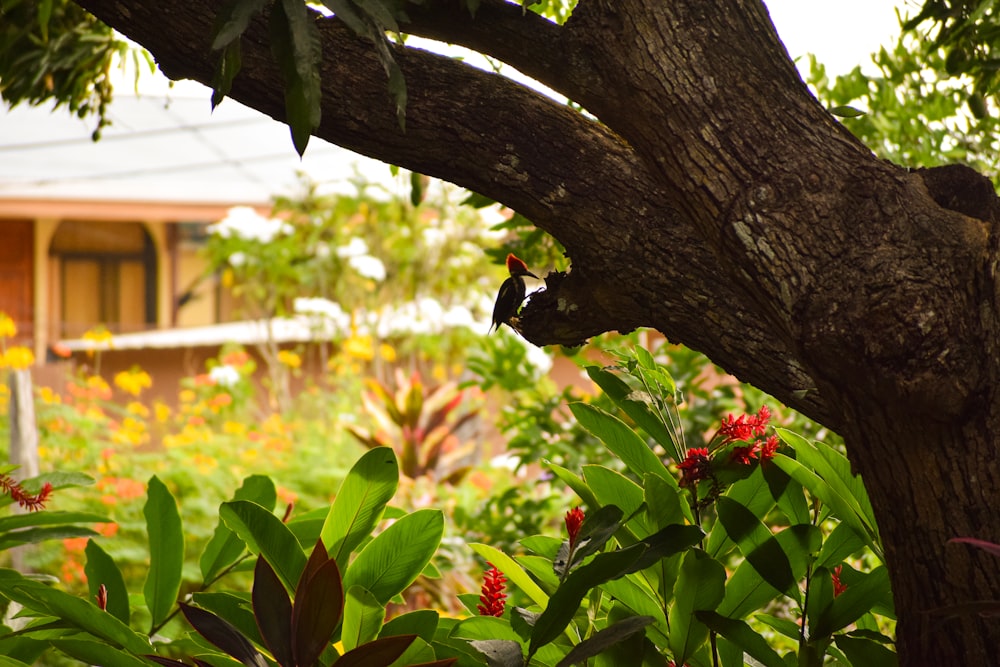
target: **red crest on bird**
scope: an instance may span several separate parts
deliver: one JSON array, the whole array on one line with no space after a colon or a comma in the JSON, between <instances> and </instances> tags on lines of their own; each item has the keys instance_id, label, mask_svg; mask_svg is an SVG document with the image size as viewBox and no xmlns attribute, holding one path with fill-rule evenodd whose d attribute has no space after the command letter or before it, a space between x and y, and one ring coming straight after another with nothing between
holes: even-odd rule
<instances>
[{"instance_id":1,"label":"red crest on bird","mask_svg":"<svg viewBox=\"0 0 1000 667\"><path fill-rule=\"evenodd\" d=\"M529 275L536 278L538 277L529 271L525 262L517 257L513 253L509 253L506 259L506 266L511 276L512 275Z\"/></svg>"}]
</instances>

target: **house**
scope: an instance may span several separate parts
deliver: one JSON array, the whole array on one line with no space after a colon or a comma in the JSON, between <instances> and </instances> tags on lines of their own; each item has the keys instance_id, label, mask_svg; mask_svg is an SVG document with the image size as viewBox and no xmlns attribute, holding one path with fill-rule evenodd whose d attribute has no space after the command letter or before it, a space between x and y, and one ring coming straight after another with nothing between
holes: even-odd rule
<instances>
[{"instance_id":1,"label":"house","mask_svg":"<svg viewBox=\"0 0 1000 667\"><path fill-rule=\"evenodd\" d=\"M90 139L96 120L75 118L68 110L24 107L0 111L0 309L15 318L21 343L32 347L38 360L51 359L53 346L103 324L115 335L214 325L233 319L232 301L206 271L199 252L207 225L224 217L231 206L242 205L267 213L272 195L293 193L303 171L316 182L342 181L357 171L360 157L314 138L303 160L295 154L286 127L229 99L211 113L207 88L188 95L118 95L109 109L112 124L104 129L99 142Z\"/></svg>"}]
</instances>

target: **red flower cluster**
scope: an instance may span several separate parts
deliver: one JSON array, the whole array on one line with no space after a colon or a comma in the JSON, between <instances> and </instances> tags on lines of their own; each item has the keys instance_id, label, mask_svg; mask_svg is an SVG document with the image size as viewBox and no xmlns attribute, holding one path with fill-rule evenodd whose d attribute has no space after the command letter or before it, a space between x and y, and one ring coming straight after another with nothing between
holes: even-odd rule
<instances>
[{"instance_id":1,"label":"red flower cluster","mask_svg":"<svg viewBox=\"0 0 1000 667\"><path fill-rule=\"evenodd\" d=\"M575 546L580 529L585 518L585 514L579 506L568 511L565 516L565 523L567 531L570 549Z\"/></svg>"},{"instance_id":2,"label":"red flower cluster","mask_svg":"<svg viewBox=\"0 0 1000 667\"><path fill-rule=\"evenodd\" d=\"M757 436L763 435L771 417L770 409L763 404L756 415L748 415L744 414L736 418L731 414L723 419L718 433L725 437L723 444L727 444L736 441L748 441Z\"/></svg>"},{"instance_id":3,"label":"red flower cluster","mask_svg":"<svg viewBox=\"0 0 1000 667\"><path fill-rule=\"evenodd\" d=\"M23 508L29 511L35 511L44 509L44 504L49 498L53 490L52 483L45 483L39 493L33 495L27 492L16 480L9 476L4 474L0 474L0 492L8 495Z\"/></svg>"},{"instance_id":4,"label":"red flower cluster","mask_svg":"<svg viewBox=\"0 0 1000 667\"><path fill-rule=\"evenodd\" d=\"M505 592L506 576L490 563L486 563L491 569L485 572L480 598L481 604L477 605L478 612L482 616L490 616L499 617L503 614L506 596Z\"/></svg>"},{"instance_id":5,"label":"red flower cluster","mask_svg":"<svg viewBox=\"0 0 1000 667\"><path fill-rule=\"evenodd\" d=\"M835 598L840 596L847 588L847 585L842 583L840 579L840 575L843 568L843 564L839 564L833 571L831 575L833 587L833 594Z\"/></svg>"},{"instance_id":6,"label":"red flower cluster","mask_svg":"<svg viewBox=\"0 0 1000 667\"><path fill-rule=\"evenodd\" d=\"M680 482L680 486L690 486L695 484L699 481L708 477L711 472L711 464L708 454L708 448L692 448L687 451L685 459L677 465L682 472L682 477Z\"/></svg>"}]
</instances>

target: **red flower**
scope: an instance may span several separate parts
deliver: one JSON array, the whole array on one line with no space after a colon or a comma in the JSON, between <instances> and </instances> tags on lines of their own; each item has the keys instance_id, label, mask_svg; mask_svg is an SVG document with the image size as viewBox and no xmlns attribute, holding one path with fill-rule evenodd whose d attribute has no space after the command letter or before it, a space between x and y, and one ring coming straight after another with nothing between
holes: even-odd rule
<instances>
[{"instance_id":1,"label":"red flower","mask_svg":"<svg viewBox=\"0 0 1000 667\"><path fill-rule=\"evenodd\" d=\"M772 459L780 445L780 442L777 436L773 435L768 437L765 443L760 447L760 456L761 460L768 460Z\"/></svg>"},{"instance_id":2,"label":"red flower","mask_svg":"<svg viewBox=\"0 0 1000 667\"><path fill-rule=\"evenodd\" d=\"M486 563L491 569L485 572L480 598L481 604L477 605L479 615L499 617L503 614L507 595L504 593L506 581L505 575L490 563Z\"/></svg>"},{"instance_id":3,"label":"red flower","mask_svg":"<svg viewBox=\"0 0 1000 667\"><path fill-rule=\"evenodd\" d=\"M574 548L581 527L585 517L585 514L579 506L568 511L565 516L565 523L569 541L570 549Z\"/></svg>"},{"instance_id":4,"label":"red flower","mask_svg":"<svg viewBox=\"0 0 1000 667\"><path fill-rule=\"evenodd\" d=\"M840 575L844 564L840 564L832 571L833 594L835 598L842 594L847 589L847 585L842 583L840 579Z\"/></svg>"},{"instance_id":5,"label":"red flower","mask_svg":"<svg viewBox=\"0 0 1000 667\"><path fill-rule=\"evenodd\" d=\"M107 611L107 590L106 586L102 583L99 587L98 592L96 596L97 606L103 611Z\"/></svg>"},{"instance_id":6,"label":"red flower","mask_svg":"<svg viewBox=\"0 0 1000 667\"><path fill-rule=\"evenodd\" d=\"M738 441L748 441L758 435L763 435L771 417L770 409L763 404L756 415L740 415L737 419L731 414L722 420L718 433L724 437L723 444Z\"/></svg>"},{"instance_id":7,"label":"red flower","mask_svg":"<svg viewBox=\"0 0 1000 667\"><path fill-rule=\"evenodd\" d=\"M15 480L9 476L0 474L0 493L6 493L23 508L29 511L37 511L43 509L53 490L52 484L48 482L44 484L39 493L33 495L29 493Z\"/></svg>"},{"instance_id":8,"label":"red flower","mask_svg":"<svg viewBox=\"0 0 1000 667\"><path fill-rule=\"evenodd\" d=\"M682 472L681 486L694 485L699 481L708 477L711 471L711 463L708 457L708 448L692 448L687 451L686 457L682 462L678 463L678 467Z\"/></svg>"},{"instance_id":9,"label":"red flower","mask_svg":"<svg viewBox=\"0 0 1000 667\"><path fill-rule=\"evenodd\" d=\"M758 442L755 442L748 446L742 446L734 447L730 454L730 461L746 465L750 465L753 459L757 459L757 452L760 446Z\"/></svg>"}]
</instances>

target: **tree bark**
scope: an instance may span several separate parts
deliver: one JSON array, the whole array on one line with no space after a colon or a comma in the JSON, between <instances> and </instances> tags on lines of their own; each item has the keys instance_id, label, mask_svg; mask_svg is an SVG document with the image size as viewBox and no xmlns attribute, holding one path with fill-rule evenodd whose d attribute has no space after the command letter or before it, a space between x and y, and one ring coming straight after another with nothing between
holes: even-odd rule
<instances>
[{"instance_id":1,"label":"tree bark","mask_svg":"<svg viewBox=\"0 0 1000 667\"><path fill-rule=\"evenodd\" d=\"M405 31L471 47L507 62L587 109L585 115L503 77L408 46L395 48L409 91L405 132L400 130L375 51L334 19L323 19L323 117L317 136L366 155L458 183L514 208L565 244L573 263L569 274L552 276L522 312L523 335L536 344L574 344L599 332L648 326L707 354L721 367L845 435L852 464L863 477L876 510L896 599L899 654L903 665L993 664L1000 641L1000 624L971 615L945 620L939 609L1000 596L1000 569L991 557L946 541L960 535L1000 542L1000 524L993 515L1000 492L1000 353L998 349L997 202L984 180L962 168L913 172L877 159L819 105L801 81L759 0L582 0L562 27L499 0L483 0L474 20L452 0L430 0L414 11ZM101 19L149 49L168 76L210 83L215 59L208 46L220 2L78 0ZM232 97L283 121L282 81L268 50L266 20L260 18L243 36L243 70L233 83Z\"/></svg>"}]
</instances>

